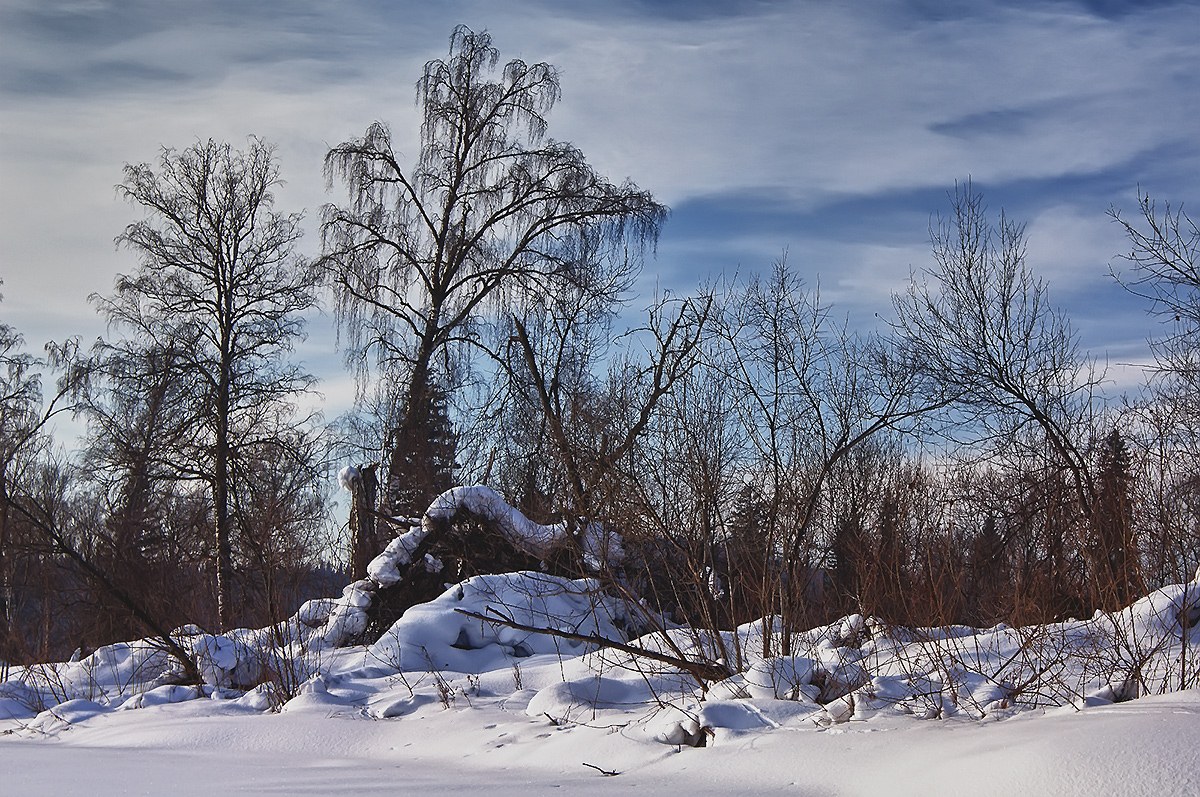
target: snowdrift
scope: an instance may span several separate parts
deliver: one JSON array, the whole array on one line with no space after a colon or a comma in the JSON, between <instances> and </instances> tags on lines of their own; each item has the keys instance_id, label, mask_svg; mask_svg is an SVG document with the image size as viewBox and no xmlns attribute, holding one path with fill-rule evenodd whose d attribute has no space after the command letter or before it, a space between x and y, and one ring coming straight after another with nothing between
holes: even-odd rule
<instances>
[{"instance_id":1,"label":"snowdrift","mask_svg":"<svg viewBox=\"0 0 1200 797\"><path fill-rule=\"evenodd\" d=\"M779 650L779 623L753 623L722 633L686 628L667 629L630 640L631 647L692 660L721 658L734 674L721 681L700 683L681 668L626 650L612 650L577 638L625 640L630 607L602 593L597 582L526 572L472 578L452 587L435 600L410 610L376 644L336 649L321 643L323 636L298 633L305 625L295 619L275 628L208 634L190 626L177 630L175 640L194 655L206 683L179 686L180 668L153 639L106 646L79 660L9 669L0 689L0 719L17 719L42 732L93 715L208 697L230 699L257 710L285 709L317 692L372 714L372 705L393 706L398 687L406 698L445 703L483 693L524 704L528 713L562 722L604 722L644 727L644 737L669 744L708 745L732 734L797 725L825 726L880 717L999 719L1029 710L1057 706L1098 706L1200 685L1200 639L1193 628L1200 604L1197 582L1160 589L1120 612L1059 624L1019 628L889 628L857 615L794 636L792 655L762 656L763 649ZM509 623L568 633L575 638L513 629Z\"/></svg>"},{"instance_id":2,"label":"snowdrift","mask_svg":"<svg viewBox=\"0 0 1200 797\"><path fill-rule=\"evenodd\" d=\"M604 592L598 579L567 579L534 571L480 576L450 586L435 600L411 608L373 645L344 645L360 625L372 589L408 559L425 525L400 536L372 566L372 584L350 584L340 598L308 602L288 621L265 629L241 629L218 635L187 626L173 633L174 640L195 658L203 684L179 684L182 669L152 638L111 645L70 661L0 670L0 723L15 736L55 737L70 728L134 709L174 710L204 697L244 712L312 713L380 720L481 706L561 728L582 727L679 748L716 746L781 729L834 729L854 722L883 727L915 720L993 721L1054 707L1086 709L1200 686L1200 582L1163 587L1119 612L1056 624L1018 628L897 628L857 614L790 636L791 650L782 656L782 629L777 618L725 631L660 626L645 634L646 610ZM451 514L468 502L497 516L523 545L545 545L559 531L527 521L485 488L470 488L448 496L430 512ZM683 663L718 662L730 676L706 681Z\"/></svg>"},{"instance_id":3,"label":"snowdrift","mask_svg":"<svg viewBox=\"0 0 1200 797\"><path fill-rule=\"evenodd\" d=\"M568 542L578 545L584 566L597 573L602 563L619 564L625 555L619 537L595 523L584 524L575 540L565 523L542 525L531 520L486 485L453 487L436 498L419 521L394 539L367 566L368 577L345 586L341 598L310 601L301 608L286 629L288 638L300 640L306 649L339 647L356 638L368 626L368 611L377 591L400 584L409 568L420 567L433 574L441 573L444 565L429 553L419 555L422 545L436 533L437 529L463 515L479 518L516 549L537 558L546 559L558 545ZM360 478L356 470L348 467L339 473L339 482L348 489Z\"/></svg>"}]
</instances>

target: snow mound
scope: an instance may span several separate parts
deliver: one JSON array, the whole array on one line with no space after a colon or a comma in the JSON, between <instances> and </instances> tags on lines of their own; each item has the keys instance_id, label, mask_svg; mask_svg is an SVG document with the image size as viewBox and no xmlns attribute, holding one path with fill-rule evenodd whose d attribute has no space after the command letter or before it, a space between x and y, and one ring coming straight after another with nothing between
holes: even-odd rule
<instances>
[{"instance_id":1,"label":"snow mound","mask_svg":"<svg viewBox=\"0 0 1200 797\"><path fill-rule=\"evenodd\" d=\"M754 663L747 671L744 678L745 687L749 697L764 699L803 700L814 701L819 691L811 685L814 669L814 663L811 659L800 656L787 656L762 659Z\"/></svg>"},{"instance_id":2,"label":"snow mound","mask_svg":"<svg viewBox=\"0 0 1200 797\"><path fill-rule=\"evenodd\" d=\"M423 543L443 525L465 513L480 518L518 550L539 558L547 558L557 546L569 543L578 545L585 565L591 572L600 572L607 565L619 564L625 556L620 537L596 523L584 523L576 539L565 523L543 525L529 519L490 487L476 485L453 488L441 494L431 504L419 523L395 538L367 566L367 579L348 585L339 599L306 603L290 623L292 631L302 637L307 646L325 648L342 646L367 628L367 612L377 591L400 583L407 568L412 566ZM345 489L352 490L362 475L355 469L347 466L339 475L339 481ZM431 572L440 572L441 564L425 554L426 568Z\"/></svg>"},{"instance_id":3,"label":"snow mound","mask_svg":"<svg viewBox=\"0 0 1200 797\"><path fill-rule=\"evenodd\" d=\"M604 595L597 582L591 579L574 580L533 572L476 576L452 587L431 602L410 608L367 652L367 661L399 672L445 670L462 673L479 673L509 667L514 661L545 653L568 658L594 651L595 646L582 641L512 628L501 623L502 618L519 625L616 640L624 640L625 608L622 603ZM497 619L482 620L478 616Z\"/></svg>"}]
</instances>

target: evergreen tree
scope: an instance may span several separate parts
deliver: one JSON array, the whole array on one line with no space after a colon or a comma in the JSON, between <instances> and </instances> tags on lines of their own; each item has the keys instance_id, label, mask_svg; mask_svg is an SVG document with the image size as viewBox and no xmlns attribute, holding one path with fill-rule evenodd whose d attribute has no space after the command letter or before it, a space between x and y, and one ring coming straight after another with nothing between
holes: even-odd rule
<instances>
[{"instance_id":1,"label":"evergreen tree","mask_svg":"<svg viewBox=\"0 0 1200 797\"><path fill-rule=\"evenodd\" d=\"M427 398L424 402L408 407L408 412L398 425L390 449L390 466L387 476L386 513L397 518L420 517L437 496L454 486L453 482L457 443L449 415L448 394L432 373L427 379L423 391Z\"/></svg>"},{"instance_id":2,"label":"evergreen tree","mask_svg":"<svg viewBox=\"0 0 1200 797\"><path fill-rule=\"evenodd\" d=\"M1133 523L1131 456L1125 438L1114 428L1102 443L1098 460L1096 507L1092 517L1092 538L1089 550L1092 567L1092 583L1098 603L1105 608L1114 609L1126 606L1143 591L1139 553Z\"/></svg>"},{"instance_id":3,"label":"evergreen tree","mask_svg":"<svg viewBox=\"0 0 1200 797\"><path fill-rule=\"evenodd\" d=\"M772 584L769 578L771 573L777 573L779 568L778 558L772 550L770 504L753 484L747 484L739 492L728 526L728 535L724 547L724 570L727 583L727 601L731 624L739 624L766 616L772 603Z\"/></svg>"}]
</instances>

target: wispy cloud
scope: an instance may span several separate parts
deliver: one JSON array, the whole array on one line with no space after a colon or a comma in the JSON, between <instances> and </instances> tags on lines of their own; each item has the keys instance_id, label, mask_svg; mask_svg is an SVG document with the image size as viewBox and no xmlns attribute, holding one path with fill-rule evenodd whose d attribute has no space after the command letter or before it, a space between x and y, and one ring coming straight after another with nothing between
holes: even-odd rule
<instances>
[{"instance_id":1,"label":"wispy cloud","mask_svg":"<svg viewBox=\"0 0 1200 797\"><path fill-rule=\"evenodd\" d=\"M945 207L945 190L970 175L992 204L1029 221L1031 256L1068 300L1095 290L1113 233L1103 214L1110 202L1132 204L1137 181L1161 195L1187 199L1200 168L1194 121L1200 117L1200 3L1118 3L1111 0L947 3L907 0L852 6L796 0L621 0L596 6L529 0L501 4L476 0L452 4L303 0L290 3L0 0L0 180L0 275L7 279L3 312L35 340L77 330L100 331L84 297L109 288L114 273L134 265L110 243L133 213L113 196L122 163L153 159L159 145L184 146L201 137L241 140L251 132L277 142L288 187L279 193L281 207L314 209L327 200L319 165L328 145L359 134L375 118L390 122L404 152L416 149L415 81L425 60L443 55L451 26L460 22L491 31L504 56L550 61L562 70L564 97L551 122L551 135L575 142L601 170L617 180L629 176L677 208L649 278L679 289L724 269L765 267L785 249L830 298L854 312L875 312L912 268L922 268L929 214ZM1115 316L1080 309L1090 325Z\"/></svg>"}]
</instances>

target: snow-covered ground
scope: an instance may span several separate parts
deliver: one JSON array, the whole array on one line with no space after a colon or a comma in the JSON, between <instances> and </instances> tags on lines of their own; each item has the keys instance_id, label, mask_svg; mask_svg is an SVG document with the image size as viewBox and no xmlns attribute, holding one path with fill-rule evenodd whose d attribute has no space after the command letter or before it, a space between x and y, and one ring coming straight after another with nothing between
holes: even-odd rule
<instances>
[{"instance_id":1,"label":"snow-covered ground","mask_svg":"<svg viewBox=\"0 0 1200 797\"><path fill-rule=\"evenodd\" d=\"M160 644L148 639L108 646L67 662L0 669L0 795L76 794L343 794L389 787L430 794L487 793L492 797L565 789L581 794L753 794L1198 795L1200 789L1200 580L1157 590L1122 611L1040 627L897 628L857 615L787 636L773 619L718 633L656 625L641 607L607 594L596 579L571 580L534 572L479 576L451 586L439 598L411 609L369 647L344 644L362 629L371 595L409 566L439 565L412 556L428 528L417 526L372 563L373 577L347 586L341 597L307 602L286 624L214 635L186 626L171 636L204 683L180 686L187 672ZM558 533L519 517L490 490L446 494L456 503L493 518L516 543L534 549Z\"/></svg>"},{"instance_id":2,"label":"snow-covered ground","mask_svg":"<svg viewBox=\"0 0 1200 797\"><path fill-rule=\"evenodd\" d=\"M577 794L1026 795L1190 795L1200 794L1200 692L1191 690L1109 706L1022 714L999 722L900 720L853 722L825 729L799 726L730 735L715 746L697 749L645 743L637 729L568 724L558 726L522 711L523 701L494 696L457 701L449 710L430 702L403 716L379 721L352 704L309 698L278 713L258 713L227 701L202 700L84 717L47 733L19 730L0 740L0 792L6 795L137 794L207 795L232 794L322 795L379 793L520 795L552 792ZM621 773L607 777L584 763Z\"/></svg>"},{"instance_id":3,"label":"snow-covered ground","mask_svg":"<svg viewBox=\"0 0 1200 797\"><path fill-rule=\"evenodd\" d=\"M498 797L565 787L582 794L644 793L959 794L1200 794L1200 693L1194 687L1198 647L1187 628L1200 594L1196 583L1162 589L1122 612L1054 626L1018 629L895 629L855 615L794 638L794 655L762 657L764 625L755 623L718 636L681 628L633 640L639 648L692 658L721 651L734 675L704 687L677 668L643 656L481 621L464 613L500 612L521 624L617 639L628 622L621 603L599 593L594 582L527 573L477 577L410 611L372 647L268 646L262 632L242 631L219 637L184 628L179 638L201 660L206 686L172 686L175 670L168 655L146 641L105 647L78 661L9 670L0 690L0 765L2 794L329 794L401 784L419 793L454 794L486 789ZM229 685L242 677L266 682L249 690Z\"/></svg>"}]
</instances>

